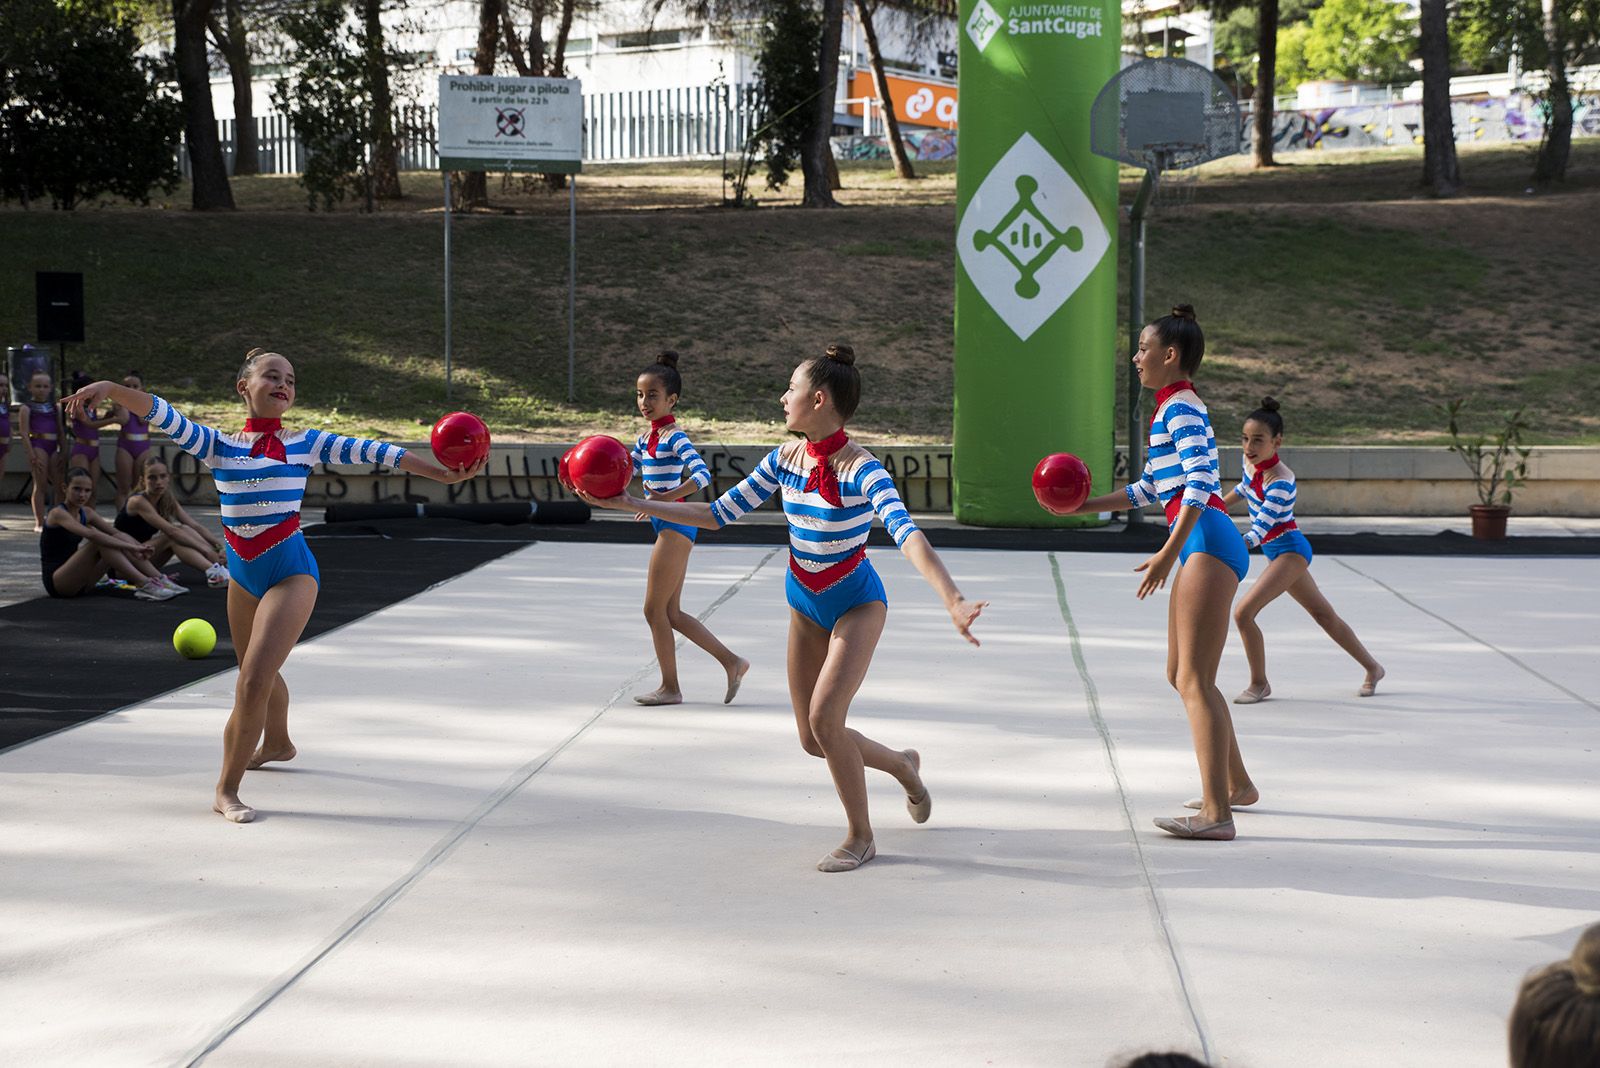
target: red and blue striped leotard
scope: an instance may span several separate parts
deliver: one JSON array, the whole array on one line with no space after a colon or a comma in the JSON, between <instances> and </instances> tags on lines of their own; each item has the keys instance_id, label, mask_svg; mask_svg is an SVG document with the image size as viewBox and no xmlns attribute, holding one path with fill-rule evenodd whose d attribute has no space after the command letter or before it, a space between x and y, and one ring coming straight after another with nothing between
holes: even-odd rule
<instances>
[{"instance_id":1,"label":"red and blue striped leotard","mask_svg":"<svg viewBox=\"0 0 1600 1068\"><path fill-rule=\"evenodd\" d=\"M1136 508L1161 503L1171 527L1184 507L1198 508L1202 514L1179 553L1182 562L1198 551L1219 558L1242 580L1248 572L1248 552L1226 509L1220 493L1219 459L1214 435L1205 406L1189 381L1183 380L1165 387L1157 392L1157 407L1151 423L1147 461L1140 481L1127 485L1126 495Z\"/></svg>"},{"instance_id":2,"label":"red and blue striped leotard","mask_svg":"<svg viewBox=\"0 0 1600 1068\"><path fill-rule=\"evenodd\" d=\"M807 443L798 441L772 449L749 476L714 501L711 509L720 527L741 517L781 490L790 535L790 555L786 589L789 606L829 632L842 615L863 603L887 600L883 585L866 554L866 543L875 514L898 546L917 530L887 471L875 457L859 446L848 444L827 460L837 475L838 504L825 498L819 486L808 488L810 469L803 466Z\"/></svg>"},{"instance_id":3,"label":"red and blue striped leotard","mask_svg":"<svg viewBox=\"0 0 1600 1068\"><path fill-rule=\"evenodd\" d=\"M1297 494L1295 474L1274 455L1253 471L1248 471L1233 491L1245 500L1252 522L1250 529L1243 534L1246 545L1252 549L1259 545L1267 559L1272 560L1289 551L1303 556L1309 564L1313 556L1310 543L1299 529L1294 513Z\"/></svg>"},{"instance_id":4,"label":"red and blue striped leotard","mask_svg":"<svg viewBox=\"0 0 1600 1068\"><path fill-rule=\"evenodd\" d=\"M316 464L375 464L396 468L406 451L394 444L340 436L318 429L249 431L253 423L275 424L277 420L247 421L247 432L230 435L188 419L157 396L145 418L153 429L168 435L175 445L211 469L218 488L230 578L258 599L274 585L293 575L308 574L321 581L316 563L300 531L300 512L308 478ZM276 449L264 439L275 439Z\"/></svg>"},{"instance_id":5,"label":"red and blue striped leotard","mask_svg":"<svg viewBox=\"0 0 1600 1068\"><path fill-rule=\"evenodd\" d=\"M675 420L671 415L652 422L650 434L640 434L631 452L634 467L647 490L658 492L674 489L687 479L702 488L711 484L711 475L709 469L684 432L675 426ZM658 536L666 529L681 534L692 542L696 540L697 528L678 524L651 517L651 525Z\"/></svg>"}]
</instances>

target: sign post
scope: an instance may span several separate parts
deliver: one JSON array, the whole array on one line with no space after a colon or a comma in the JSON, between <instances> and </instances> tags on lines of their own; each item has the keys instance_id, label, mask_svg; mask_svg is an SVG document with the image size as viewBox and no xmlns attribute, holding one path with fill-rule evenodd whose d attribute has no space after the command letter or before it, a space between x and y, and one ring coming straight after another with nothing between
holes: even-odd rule
<instances>
[{"instance_id":1,"label":"sign post","mask_svg":"<svg viewBox=\"0 0 1600 1068\"><path fill-rule=\"evenodd\" d=\"M1094 516L1062 518L1045 513L1033 499L1029 474L1042 455L1063 450L1080 456L1092 471L1095 493L1107 490L1112 477L1116 336L1117 164L1091 154L1089 116L1094 97L1119 64L1120 8L1109 0L1058 3L1035 0L961 0L960 80L961 142L958 158L957 286L955 331L954 510L959 522L981 525L1062 526L1096 522Z\"/></svg>"},{"instance_id":2,"label":"sign post","mask_svg":"<svg viewBox=\"0 0 1600 1068\"><path fill-rule=\"evenodd\" d=\"M452 378L451 299L452 259L450 188L449 172L453 170L570 174L569 193L568 400L574 400L575 374L575 180L582 167L583 121L581 83L576 79L446 75L439 78L438 137L439 166L444 174L445 206L445 353L447 394L450 398Z\"/></svg>"}]
</instances>

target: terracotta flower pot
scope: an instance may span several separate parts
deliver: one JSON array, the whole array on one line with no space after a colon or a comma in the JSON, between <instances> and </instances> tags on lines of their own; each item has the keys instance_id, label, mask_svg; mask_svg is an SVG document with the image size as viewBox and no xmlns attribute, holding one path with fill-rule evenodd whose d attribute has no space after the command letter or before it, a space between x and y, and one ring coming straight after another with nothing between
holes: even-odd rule
<instances>
[{"instance_id":1,"label":"terracotta flower pot","mask_svg":"<svg viewBox=\"0 0 1600 1068\"><path fill-rule=\"evenodd\" d=\"M1500 540L1506 537L1507 519L1511 512L1511 507L1503 505L1493 505L1475 504L1470 507L1472 522L1472 533L1475 538L1489 540Z\"/></svg>"}]
</instances>

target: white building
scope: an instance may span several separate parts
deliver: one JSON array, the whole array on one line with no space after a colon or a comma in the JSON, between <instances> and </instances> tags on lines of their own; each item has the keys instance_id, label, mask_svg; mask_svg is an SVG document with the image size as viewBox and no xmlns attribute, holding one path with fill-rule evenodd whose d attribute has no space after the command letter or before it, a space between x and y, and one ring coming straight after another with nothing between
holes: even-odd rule
<instances>
[{"instance_id":1,"label":"white building","mask_svg":"<svg viewBox=\"0 0 1600 1068\"><path fill-rule=\"evenodd\" d=\"M666 9L653 18L644 0L601 0L594 11L578 14L571 28L565 54L568 76L581 79L586 97L655 91L696 90L715 85L744 86L756 81L754 25L719 30ZM952 18L914 18L901 11L881 7L874 24L897 102L904 98L899 117L911 128L954 128L957 26ZM479 5L471 0L438 0L432 3L412 3L394 16L392 47L420 58L422 64L410 76L414 100L432 104L434 79L440 74L473 72ZM836 125L840 131L882 130L878 114L863 115L862 97L874 97L865 38L848 4L842 33ZM212 79L214 105L219 121L234 115L232 84L223 70ZM276 110L270 99L277 73L254 80L254 113L261 117ZM543 28L547 49L553 49L558 23L548 19ZM516 74L515 65L502 53L495 73Z\"/></svg>"}]
</instances>

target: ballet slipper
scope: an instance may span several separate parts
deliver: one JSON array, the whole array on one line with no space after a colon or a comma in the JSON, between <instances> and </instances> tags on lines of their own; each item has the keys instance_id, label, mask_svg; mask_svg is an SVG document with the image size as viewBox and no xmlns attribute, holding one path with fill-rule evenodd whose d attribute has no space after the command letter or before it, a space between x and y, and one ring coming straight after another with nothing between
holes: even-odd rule
<instances>
[{"instance_id":1,"label":"ballet slipper","mask_svg":"<svg viewBox=\"0 0 1600 1068\"><path fill-rule=\"evenodd\" d=\"M249 806L239 802L230 802L225 805L214 802L213 811L231 822L243 824L253 821L256 814L254 809Z\"/></svg>"},{"instance_id":2,"label":"ballet slipper","mask_svg":"<svg viewBox=\"0 0 1600 1068\"><path fill-rule=\"evenodd\" d=\"M1155 826L1169 834L1182 838L1226 841L1235 839L1234 821L1230 819L1222 821L1210 822L1203 821L1196 817L1185 817L1169 818L1163 817L1154 819Z\"/></svg>"},{"instance_id":3,"label":"ballet slipper","mask_svg":"<svg viewBox=\"0 0 1600 1068\"><path fill-rule=\"evenodd\" d=\"M1376 692L1376 685L1385 677L1386 673L1380 666L1375 677L1365 680L1358 691L1358 696L1363 698L1374 696Z\"/></svg>"},{"instance_id":4,"label":"ballet slipper","mask_svg":"<svg viewBox=\"0 0 1600 1068\"><path fill-rule=\"evenodd\" d=\"M734 700L740 688L743 678L748 671L750 666L749 661L741 659L739 669L734 673L730 673L728 679L728 685L725 695L724 704L729 704Z\"/></svg>"},{"instance_id":5,"label":"ballet slipper","mask_svg":"<svg viewBox=\"0 0 1600 1068\"><path fill-rule=\"evenodd\" d=\"M816 866L819 871L829 873L843 872L855 870L875 857L876 853L875 842L870 842L858 856L842 846L820 860Z\"/></svg>"},{"instance_id":6,"label":"ballet slipper","mask_svg":"<svg viewBox=\"0 0 1600 1068\"><path fill-rule=\"evenodd\" d=\"M646 706L655 706L672 705L682 703L682 695L677 693L668 693L661 690L648 693L634 696L635 703Z\"/></svg>"},{"instance_id":7,"label":"ballet slipper","mask_svg":"<svg viewBox=\"0 0 1600 1068\"><path fill-rule=\"evenodd\" d=\"M924 784L920 797L913 797L908 791L906 799L906 807L914 822L920 824L927 822L931 813L931 795ZM920 754L915 749L909 749L904 752L912 765L914 771L920 773Z\"/></svg>"},{"instance_id":8,"label":"ballet slipper","mask_svg":"<svg viewBox=\"0 0 1600 1068\"><path fill-rule=\"evenodd\" d=\"M1248 688L1243 691L1233 699L1233 703L1247 705L1261 702L1271 695L1271 689L1270 684L1264 684L1259 691Z\"/></svg>"}]
</instances>

